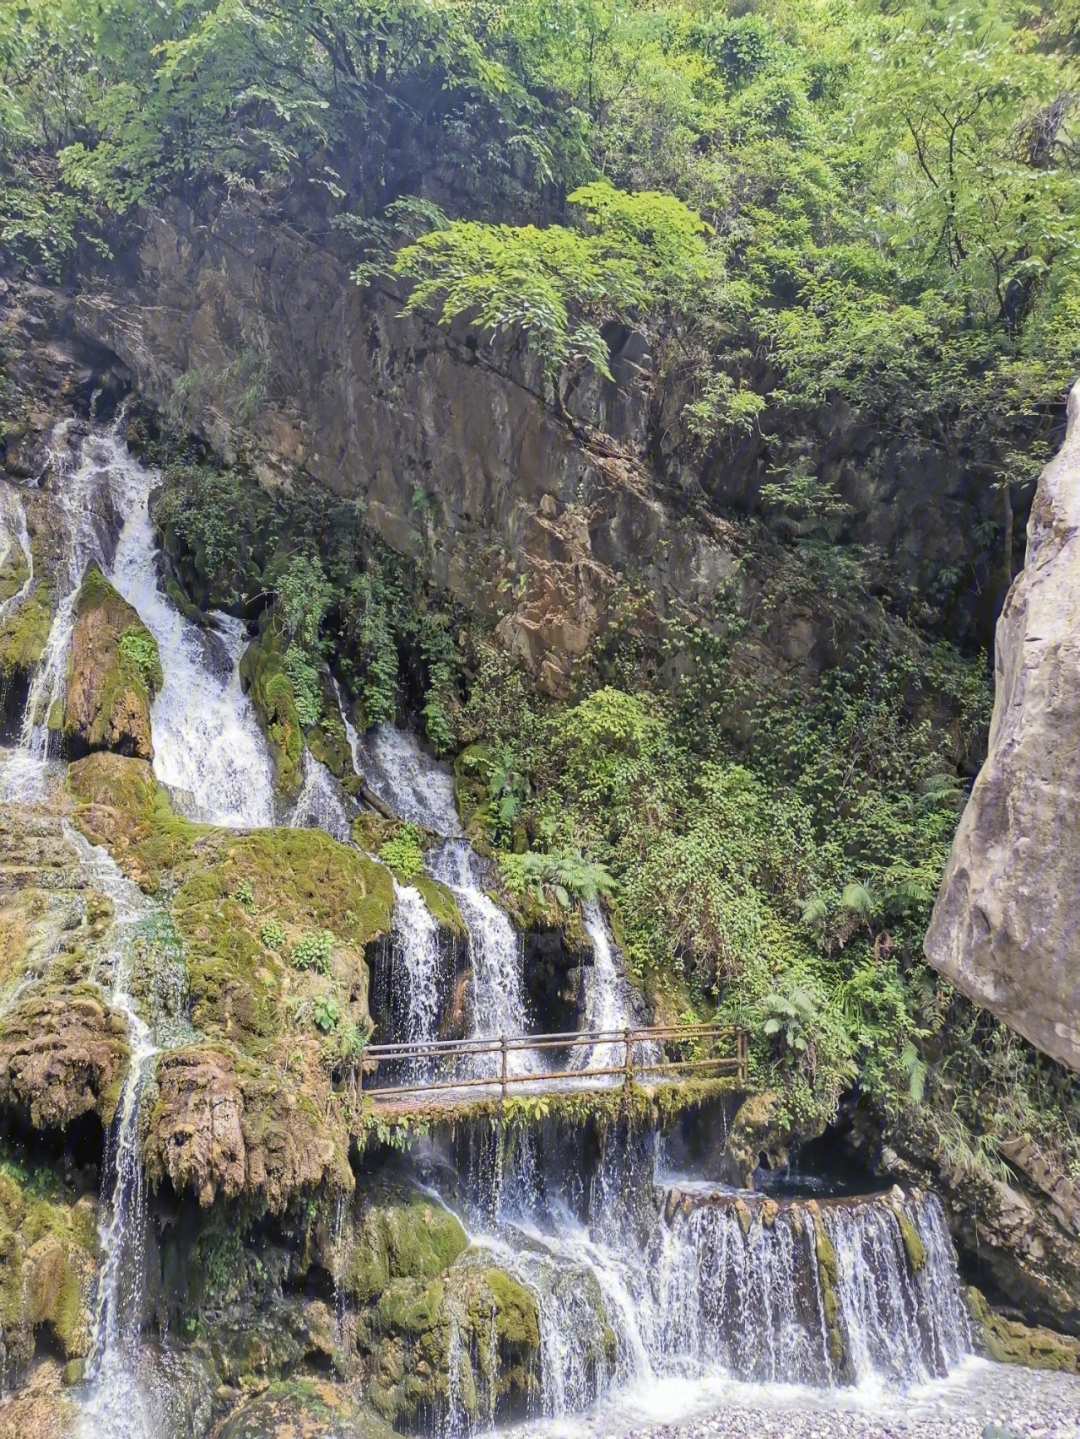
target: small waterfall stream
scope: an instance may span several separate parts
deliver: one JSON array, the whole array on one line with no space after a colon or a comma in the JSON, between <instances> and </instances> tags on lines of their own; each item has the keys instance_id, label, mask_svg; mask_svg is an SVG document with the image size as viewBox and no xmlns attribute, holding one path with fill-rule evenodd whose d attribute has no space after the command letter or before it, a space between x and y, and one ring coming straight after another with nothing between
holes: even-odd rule
<instances>
[{"instance_id":1,"label":"small waterfall stream","mask_svg":"<svg viewBox=\"0 0 1080 1439\"><path fill-rule=\"evenodd\" d=\"M87 565L94 561L102 562L109 542L102 518L102 497L108 495L108 477L95 436L84 447L76 464L64 446L70 426L65 424L55 431L50 493L60 513L61 560L53 574L57 587L57 601L46 644L29 684L18 746L5 767L2 789L6 797L44 798L42 767L49 757L51 738L65 691L67 659L75 622L75 603ZM29 536L25 537L32 570Z\"/></svg>"},{"instance_id":2,"label":"small waterfall stream","mask_svg":"<svg viewBox=\"0 0 1080 1439\"><path fill-rule=\"evenodd\" d=\"M305 747L302 757L302 787L288 820L290 827L321 829L343 844L351 840L351 822L340 788L327 767L312 756Z\"/></svg>"},{"instance_id":3,"label":"small waterfall stream","mask_svg":"<svg viewBox=\"0 0 1080 1439\"><path fill-rule=\"evenodd\" d=\"M210 616L212 628L204 629L185 618L158 587L158 549L147 501L158 475L139 464L116 435L108 434L96 444L97 463L107 466L123 525L108 578L135 609L158 643L165 682L152 707L155 775L173 794L178 807L191 818L239 828L273 825L273 764L251 705L241 688L238 666L247 638L243 621L216 612Z\"/></svg>"},{"instance_id":4,"label":"small waterfall stream","mask_svg":"<svg viewBox=\"0 0 1080 1439\"><path fill-rule=\"evenodd\" d=\"M521 941L505 912L483 890L477 870L477 858L465 840L450 840L428 858L431 875L451 889L468 931L473 990L473 1012L472 1039L521 1036L527 1033L528 1013L525 992ZM538 1055L524 1049L511 1052L509 1074L537 1073L540 1067ZM473 1063L478 1077L499 1072L497 1056L479 1056Z\"/></svg>"},{"instance_id":5,"label":"small waterfall stream","mask_svg":"<svg viewBox=\"0 0 1080 1439\"><path fill-rule=\"evenodd\" d=\"M99 1439L105 1432L120 1439L152 1439L158 1431L144 1391L135 1378L140 1340L141 1301L145 1283L145 1249L148 1218L146 1181L140 1155L139 1104L160 1050L152 1030L140 1014L131 991L134 950L139 929L161 909L125 876L105 850L92 845L67 823L64 831L93 887L113 901L114 917L105 948L95 956L94 976L107 986L108 1003L127 1020L131 1056L107 1145L104 1166L100 1242L104 1259L98 1276L92 1352L88 1366L88 1388L82 1408L83 1439Z\"/></svg>"}]
</instances>

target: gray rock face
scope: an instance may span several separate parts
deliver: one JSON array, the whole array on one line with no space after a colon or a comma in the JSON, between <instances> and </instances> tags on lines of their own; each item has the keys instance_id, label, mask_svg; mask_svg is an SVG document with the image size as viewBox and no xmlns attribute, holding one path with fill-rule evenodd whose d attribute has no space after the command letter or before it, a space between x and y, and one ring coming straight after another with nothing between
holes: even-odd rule
<instances>
[{"instance_id":1,"label":"gray rock face","mask_svg":"<svg viewBox=\"0 0 1080 1439\"><path fill-rule=\"evenodd\" d=\"M1026 565L1011 587L997 628L995 701L987 760L977 779L957 833L925 943L927 961L961 990L1053 1057L1080 1071L1080 828L1077 805L1080 788L1080 382L1069 397L1067 437L1060 452L1042 474L1031 516Z\"/></svg>"}]
</instances>

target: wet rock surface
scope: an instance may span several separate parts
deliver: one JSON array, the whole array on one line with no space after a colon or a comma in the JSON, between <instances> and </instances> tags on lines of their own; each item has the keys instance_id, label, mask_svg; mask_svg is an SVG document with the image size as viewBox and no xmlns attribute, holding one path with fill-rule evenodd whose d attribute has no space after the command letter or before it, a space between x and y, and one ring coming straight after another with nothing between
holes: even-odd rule
<instances>
[{"instance_id":1,"label":"wet rock surface","mask_svg":"<svg viewBox=\"0 0 1080 1439\"><path fill-rule=\"evenodd\" d=\"M75 759L95 750L108 750L145 760L153 759L149 705L163 681L157 645L135 611L103 577L97 567L92 567L82 585L76 601L76 621L72 635L64 711L64 732L70 755Z\"/></svg>"}]
</instances>

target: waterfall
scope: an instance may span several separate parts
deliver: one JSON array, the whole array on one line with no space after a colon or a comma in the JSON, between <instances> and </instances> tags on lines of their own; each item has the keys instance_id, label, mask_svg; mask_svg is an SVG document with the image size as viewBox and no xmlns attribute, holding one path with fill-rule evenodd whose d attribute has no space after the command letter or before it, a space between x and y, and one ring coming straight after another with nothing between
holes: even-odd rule
<instances>
[{"instance_id":1,"label":"waterfall","mask_svg":"<svg viewBox=\"0 0 1080 1439\"><path fill-rule=\"evenodd\" d=\"M238 666L247 639L244 622L223 614L211 614L211 630L190 621L173 606L158 586L158 557L154 529L148 513L148 496L158 477L129 454L120 438L111 434L96 441L95 448L111 471L114 497L124 521L113 564L107 573L112 583L137 612L158 643L165 682L151 709L155 773L189 817L215 824L240 827L268 826L274 824L274 766L250 703L242 691Z\"/></svg>"},{"instance_id":2,"label":"waterfall","mask_svg":"<svg viewBox=\"0 0 1080 1439\"><path fill-rule=\"evenodd\" d=\"M593 944L593 964L585 970L585 1027L590 1030L609 1031L635 1027L634 994L600 904L594 899L583 907L584 926ZM615 1042L592 1045L581 1059L582 1067L592 1070L618 1067L624 1063L625 1052L623 1044ZM659 1056L658 1046L652 1043L632 1045L637 1062L656 1060ZM619 1083L618 1076L608 1076L610 1083Z\"/></svg>"},{"instance_id":3,"label":"waterfall","mask_svg":"<svg viewBox=\"0 0 1080 1439\"><path fill-rule=\"evenodd\" d=\"M100 499L108 494L107 446L103 455L99 438L91 436L85 443L78 463L73 467L60 445L67 437L69 425L61 425L55 430L50 493L61 515L62 555L54 574L57 590L57 603L46 644L30 682L18 746L5 767L3 793L6 798L43 799L42 768L49 755L50 741L65 691L67 661L75 620L75 604L85 570L90 561L103 562L107 543L99 517Z\"/></svg>"},{"instance_id":4,"label":"waterfall","mask_svg":"<svg viewBox=\"0 0 1080 1439\"><path fill-rule=\"evenodd\" d=\"M6 599L0 602L0 618L19 604L29 591L34 579L34 561L29 536L25 508L21 497L16 489L7 481L0 485L0 522L2 526L0 544L0 568L6 566L15 546L19 548L26 566L27 574L20 587Z\"/></svg>"},{"instance_id":5,"label":"waterfall","mask_svg":"<svg viewBox=\"0 0 1080 1439\"><path fill-rule=\"evenodd\" d=\"M523 1035L528 1031L521 942L505 912L484 892L478 876L476 856L464 840L451 840L428 859L430 874L451 889L468 931L473 991L473 1039ZM510 1053L510 1074L536 1073L540 1067L535 1053L520 1050ZM499 1063L498 1056L481 1056L475 1061L477 1075L497 1074Z\"/></svg>"},{"instance_id":6,"label":"waterfall","mask_svg":"<svg viewBox=\"0 0 1080 1439\"><path fill-rule=\"evenodd\" d=\"M140 1337L141 1300L146 1276L147 1186L140 1156L139 1110L141 1097L160 1051L153 1032L138 1012L131 993L132 965L138 931L161 910L123 875L105 849L94 846L65 822L65 835L77 853L88 881L113 902L114 916L105 948L95 956L94 976L108 984L108 1002L127 1019L131 1055L107 1145L103 1169L100 1243L104 1259L99 1273L88 1387L82 1407L83 1439L98 1439L106 1433L119 1439L150 1439L159 1432L154 1407L137 1378Z\"/></svg>"},{"instance_id":7,"label":"waterfall","mask_svg":"<svg viewBox=\"0 0 1080 1439\"><path fill-rule=\"evenodd\" d=\"M390 962L389 1007L403 1039L420 1043L436 1039L440 1012L440 1002L444 987L441 973L443 962L439 925L428 909L419 890L414 887L401 885L394 879L395 902L390 943ZM409 1078L420 1078L425 1068L424 1062L417 1060L409 1064Z\"/></svg>"},{"instance_id":8,"label":"waterfall","mask_svg":"<svg viewBox=\"0 0 1080 1439\"><path fill-rule=\"evenodd\" d=\"M656 1155L615 1142L602 1159L586 1195L575 1198L574 1160L537 1165L538 1156L477 1153L469 1173L487 1187L476 1208L465 1202L474 1242L533 1295L540 1333L540 1411L548 1419L579 1412L615 1389L677 1380L703 1382L721 1378L758 1384L855 1385L865 1390L921 1384L950 1372L971 1350L971 1338L944 1212L936 1196L898 1192L856 1200L776 1202L717 1191L695 1196L642 1181ZM507 1171L492 1177L492 1161Z\"/></svg>"},{"instance_id":9,"label":"waterfall","mask_svg":"<svg viewBox=\"0 0 1080 1439\"><path fill-rule=\"evenodd\" d=\"M461 829L454 798L453 774L450 768L426 755L413 734L390 725L378 725L361 737L349 720L342 705L342 712L357 774L362 775L373 792L404 820L417 824L447 838L460 837Z\"/></svg>"},{"instance_id":10,"label":"waterfall","mask_svg":"<svg viewBox=\"0 0 1080 1439\"><path fill-rule=\"evenodd\" d=\"M315 828L323 830L341 843L349 843L351 838L351 822L341 790L330 771L305 748L302 757L302 787L288 821L292 828Z\"/></svg>"}]
</instances>

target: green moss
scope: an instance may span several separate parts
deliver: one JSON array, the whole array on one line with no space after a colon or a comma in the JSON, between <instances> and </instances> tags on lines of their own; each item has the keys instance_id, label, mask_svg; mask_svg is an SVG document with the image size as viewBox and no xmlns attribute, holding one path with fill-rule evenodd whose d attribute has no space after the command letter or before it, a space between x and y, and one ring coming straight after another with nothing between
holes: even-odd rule
<instances>
[{"instance_id":1,"label":"green moss","mask_svg":"<svg viewBox=\"0 0 1080 1439\"><path fill-rule=\"evenodd\" d=\"M419 875L411 882L420 892L428 909L441 928L459 937L464 937L468 932L452 891L442 884L424 875Z\"/></svg>"},{"instance_id":2,"label":"green moss","mask_svg":"<svg viewBox=\"0 0 1080 1439\"><path fill-rule=\"evenodd\" d=\"M147 628L142 623L129 625L120 636L119 645L120 658L133 675L137 675L148 692L152 696L162 689L164 679L157 642Z\"/></svg>"},{"instance_id":3,"label":"green moss","mask_svg":"<svg viewBox=\"0 0 1080 1439\"><path fill-rule=\"evenodd\" d=\"M540 1342L537 1311L534 1299L523 1287L499 1269L488 1269L483 1274L496 1305L496 1328L500 1342L511 1347L538 1350Z\"/></svg>"},{"instance_id":4,"label":"green moss","mask_svg":"<svg viewBox=\"0 0 1080 1439\"><path fill-rule=\"evenodd\" d=\"M285 665L285 641L268 622L259 638L251 643L243 655L240 666L241 679L252 700L271 748L274 759L278 792L284 796L294 795L300 788L303 729L298 712L292 683Z\"/></svg>"},{"instance_id":5,"label":"green moss","mask_svg":"<svg viewBox=\"0 0 1080 1439\"><path fill-rule=\"evenodd\" d=\"M441 1275L468 1247L468 1240L458 1218L414 1193L409 1196L371 1205L362 1215L345 1280L346 1290L362 1303L370 1302L394 1280L402 1279L429 1281Z\"/></svg>"},{"instance_id":6,"label":"green moss","mask_svg":"<svg viewBox=\"0 0 1080 1439\"><path fill-rule=\"evenodd\" d=\"M0 603L5 603L20 591L30 577L30 567L19 543L14 543L0 568Z\"/></svg>"},{"instance_id":7,"label":"green moss","mask_svg":"<svg viewBox=\"0 0 1080 1439\"><path fill-rule=\"evenodd\" d=\"M901 1209L895 1212L908 1262L913 1273L918 1273L924 1268L927 1258L925 1247L914 1225L907 1215Z\"/></svg>"},{"instance_id":8,"label":"green moss","mask_svg":"<svg viewBox=\"0 0 1080 1439\"><path fill-rule=\"evenodd\" d=\"M843 1365L845 1354L842 1332L839 1323L840 1309L837 1291L839 1284L839 1268L836 1253L816 1204L809 1204L806 1209L812 1221L815 1251L830 1358L839 1367Z\"/></svg>"},{"instance_id":9,"label":"green moss","mask_svg":"<svg viewBox=\"0 0 1080 1439\"><path fill-rule=\"evenodd\" d=\"M0 676L9 679L15 674L28 675L40 660L49 637L55 605L55 592L51 577L39 571L40 577L29 592L12 611L5 615L0 623Z\"/></svg>"},{"instance_id":10,"label":"green moss","mask_svg":"<svg viewBox=\"0 0 1080 1439\"><path fill-rule=\"evenodd\" d=\"M1080 1339L1060 1334L1040 1326L1028 1326L995 1313L977 1288L971 1286L965 1290L965 1298L978 1332L978 1337L987 1357L999 1363L1019 1364L1025 1367L1068 1373L1080 1374Z\"/></svg>"}]
</instances>

